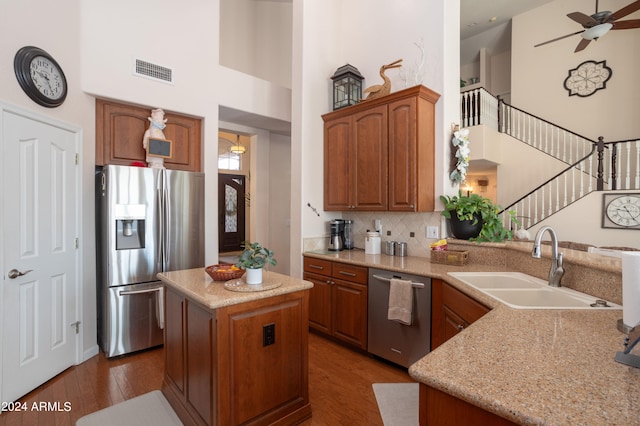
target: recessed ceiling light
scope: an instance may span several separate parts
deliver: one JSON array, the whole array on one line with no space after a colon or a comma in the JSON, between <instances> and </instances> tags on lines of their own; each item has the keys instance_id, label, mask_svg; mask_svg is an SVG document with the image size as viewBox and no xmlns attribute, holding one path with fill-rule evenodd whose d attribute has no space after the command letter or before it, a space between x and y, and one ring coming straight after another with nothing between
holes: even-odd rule
<instances>
[{"instance_id":1,"label":"recessed ceiling light","mask_svg":"<svg viewBox=\"0 0 640 426\"><path fill-rule=\"evenodd\" d=\"M497 17L493 16L495 17L490 18L489 21L490 22L495 22L497 19Z\"/></svg>"}]
</instances>

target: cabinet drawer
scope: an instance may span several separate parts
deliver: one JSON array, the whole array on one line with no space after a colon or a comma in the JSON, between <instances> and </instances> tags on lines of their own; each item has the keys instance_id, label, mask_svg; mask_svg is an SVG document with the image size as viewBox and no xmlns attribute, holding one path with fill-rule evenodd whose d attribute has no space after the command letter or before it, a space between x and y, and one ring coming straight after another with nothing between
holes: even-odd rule
<instances>
[{"instance_id":1,"label":"cabinet drawer","mask_svg":"<svg viewBox=\"0 0 640 426\"><path fill-rule=\"evenodd\" d=\"M368 268L364 267L347 264L336 262L334 262L332 268L332 277L339 279L362 284L366 284L368 277Z\"/></svg>"},{"instance_id":2,"label":"cabinet drawer","mask_svg":"<svg viewBox=\"0 0 640 426\"><path fill-rule=\"evenodd\" d=\"M327 276L331 276L332 270L332 262L327 260L318 259L316 258L304 257L303 266L305 272L323 275Z\"/></svg>"}]
</instances>

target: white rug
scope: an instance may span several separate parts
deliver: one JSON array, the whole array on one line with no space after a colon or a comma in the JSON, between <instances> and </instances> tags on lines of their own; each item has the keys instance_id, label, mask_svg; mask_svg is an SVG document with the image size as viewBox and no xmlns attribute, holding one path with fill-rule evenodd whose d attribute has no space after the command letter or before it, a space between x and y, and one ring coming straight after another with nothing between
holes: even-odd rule
<instances>
[{"instance_id":1,"label":"white rug","mask_svg":"<svg viewBox=\"0 0 640 426\"><path fill-rule=\"evenodd\" d=\"M415 426L419 424L419 383L373 383L373 388L384 426Z\"/></svg>"},{"instance_id":2,"label":"white rug","mask_svg":"<svg viewBox=\"0 0 640 426\"><path fill-rule=\"evenodd\" d=\"M160 390L153 391L82 417L76 423L77 426L140 426L144 425L165 426L181 426L183 424L178 417Z\"/></svg>"}]
</instances>

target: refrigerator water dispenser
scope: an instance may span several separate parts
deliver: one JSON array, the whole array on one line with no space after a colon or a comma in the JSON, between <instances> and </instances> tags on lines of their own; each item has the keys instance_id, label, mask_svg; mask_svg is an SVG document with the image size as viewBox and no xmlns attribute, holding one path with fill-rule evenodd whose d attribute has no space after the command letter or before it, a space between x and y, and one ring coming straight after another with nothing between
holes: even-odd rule
<instances>
[{"instance_id":1,"label":"refrigerator water dispenser","mask_svg":"<svg viewBox=\"0 0 640 426\"><path fill-rule=\"evenodd\" d=\"M116 250L127 250L145 248L145 206L137 204L135 205L128 205L118 204L115 209L116 235Z\"/></svg>"}]
</instances>

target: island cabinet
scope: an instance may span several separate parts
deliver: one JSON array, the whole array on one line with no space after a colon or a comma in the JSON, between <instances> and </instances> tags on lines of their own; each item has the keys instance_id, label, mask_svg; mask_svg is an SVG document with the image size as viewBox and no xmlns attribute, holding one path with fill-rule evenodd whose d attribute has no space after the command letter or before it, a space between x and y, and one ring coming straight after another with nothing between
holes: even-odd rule
<instances>
[{"instance_id":1,"label":"island cabinet","mask_svg":"<svg viewBox=\"0 0 640 426\"><path fill-rule=\"evenodd\" d=\"M314 286L310 291L309 314L309 327L315 331L347 343L352 346L367 351L367 305L368 301L367 284L368 268L320 259L304 257L304 279L312 282Z\"/></svg>"},{"instance_id":2,"label":"island cabinet","mask_svg":"<svg viewBox=\"0 0 640 426\"><path fill-rule=\"evenodd\" d=\"M166 362L163 392L184 424L211 425L293 425L311 417L311 410L308 393L308 290L299 291L212 309L202 305L167 285L166 298L165 352Z\"/></svg>"},{"instance_id":3,"label":"island cabinet","mask_svg":"<svg viewBox=\"0 0 640 426\"><path fill-rule=\"evenodd\" d=\"M146 153L143 147L143 136L148 127L151 108L136 106L98 99L96 103L96 165L131 165L133 161L145 162ZM201 172L201 119L166 111L164 116L167 120L166 126L163 130L166 139L173 142L172 157L164 160L165 167L170 169Z\"/></svg>"},{"instance_id":4,"label":"island cabinet","mask_svg":"<svg viewBox=\"0 0 640 426\"><path fill-rule=\"evenodd\" d=\"M472 323L487 313L489 309L475 300L440 279L432 279L432 339L431 344L432 350L463 330Z\"/></svg>"},{"instance_id":5,"label":"island cabinet","mask_svg":"<svg viewBox=\"0 0 640 426\"><path fill-rule=\"evenodd\" d=\"M434 163L435 105L440 95L423 86L416 86L373 100L364 102L323 115L324 125L324 209L328 211L434 211Z\"/></svg>"}]
</instances>

